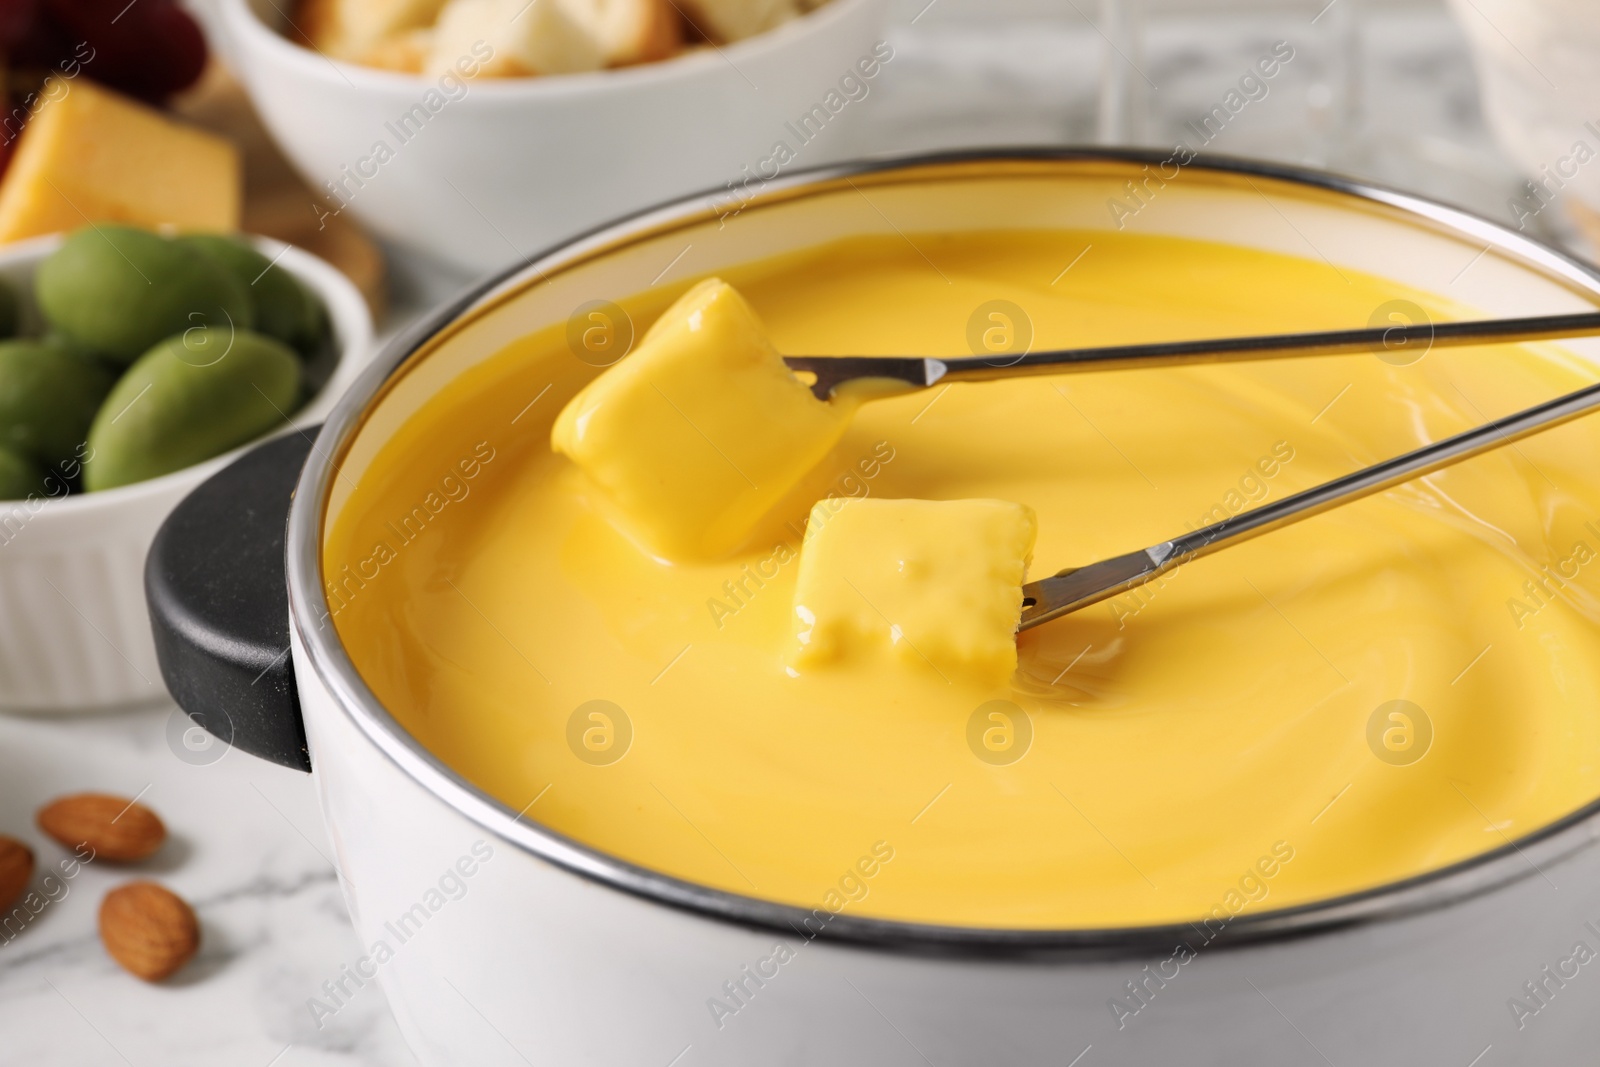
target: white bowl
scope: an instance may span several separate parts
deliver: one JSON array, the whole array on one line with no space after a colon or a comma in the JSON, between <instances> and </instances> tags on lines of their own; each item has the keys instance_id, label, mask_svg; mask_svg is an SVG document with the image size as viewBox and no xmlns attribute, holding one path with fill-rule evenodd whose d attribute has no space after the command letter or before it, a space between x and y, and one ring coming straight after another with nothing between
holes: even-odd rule
<instances>
[{"instance_id":1,"label":"white bowl","mask_svg":"<svg viewBox=\"0 0 1600 1067\"><path fill-rule=\"evenodd\" d=\"M622 69L538 78L480 79L443 93L435 80L336 62L281 36L283 0L219 0L214 20L221 48L238 73L269 130L316 191L343 186L329 201L390 240L476 272L507 265L609 220L667 199L721 186L725 194L707 210L724 211L735 202L725 186L755 174L782 141L795 153L783 170L831 162L851 153L843 129L863 106L840 91L840 79L852 76L869 96L880 77L862 79L856 64L873 59L888 0L832 0L816 11L765 34L719 49L702 49L662 62ZM426 121L402 143L396 133L400 118L421 104ZM816 137L803 144L795 130L814 106L824 108ZM375 161L379 141L392 150L392 159ZM829 114L830 91L846 104Z\"/></svg>"},{"instance_id":2,"label":"white bowl","mask_svg":"<svg viewBox=\"0 0 1600 1067\"><path fill-rule=\"evenodd\" d=\"M171 509L200 483L251 445L170 474L108 491L0 504L0 709L47 712L141 704L165 697L145 604L143 564L154 534ZM253 238L257 248L310 287L325 304L340 358L328 382L287 424L264 437L319 424L372 356L372 321L360 293L338 270L307 252L264 238ZM32 274L39 263L61 243L61 237L51 235L0 249L0 276L16 287L31 315Z\"/></svg>"}]
</instances>

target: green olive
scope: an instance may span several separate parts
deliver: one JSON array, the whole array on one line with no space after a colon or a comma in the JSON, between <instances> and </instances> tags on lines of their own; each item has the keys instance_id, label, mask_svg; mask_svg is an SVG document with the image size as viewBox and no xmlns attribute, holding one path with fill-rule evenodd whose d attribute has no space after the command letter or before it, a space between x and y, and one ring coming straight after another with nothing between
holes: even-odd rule
<instances>
[{"instance_id":1,"label":"green olive","mask_svg":"<svg viewBox=\"0 0 1600 1067\"><path fill-rule=\"evenodd\" d=\"M290 345L304 354L315 344L322 330L322 310L320 302L295 276L241 239L215 234L194 234L178 239L220 263L243 283L252 300L255 330Z\"/></svg>"},{"instance_id":2,"label":"green olive","mask_svg":"<svg viewBox=\"0 0 1600 1067\"><path fill-rule=\"evenodd\" d=\"M44 485L44 473L37 463L30 458L8 448L0 447L0 500L22 500L32 495L42 493Z\"/></svg>"},{"instance_id":3,"label":"green olive","mask_svg":"<svg viewBox=\"0 0 1600 1067\"><path fill-rule=\"evenodd\" d=\"M88 435L89 453L84 465L84 486L93 492L157 477L209 459L283 424L299 405L302 392L302 369L298 357L280 342L249 331L202 326L161 342L140 357L114 386L94 420Z\"/></svg>"},{"instance_id":4,"label":"green olive","mask_svg":"<svg viewBox=\"0 0 1600 1067\"><path fill-rule=\"evenodd\" d=\"M35 274L35 297L47 321L75 350L99 355L116 362L130 363L160 340L194 327L211 326L244 330L253 327L253 308L247 287L229 270L219 270L215 261L185 242L130 227L102 224L75 231L40 265Z\"/></svg>"},{"instance_id":5,"label":"green olive","mask_svg":"<svg viewBox=\"0 0 1600 1067\"><path fill-rule=\"evenodd\" d=\"M84 445L89 426L113 382L113 376L101 366L47 342L14 340L0 342L0 446L17 451L50 468L75 457Z\"/></svg>"},{"instance_id":6,"label":"green olive","mask_svg":"<svg viewBox=\"0 0 1600 1067\"><path fill-rule=\"evenodd\" d=\"M19 300L15 287L0 278L0 338L14 337L18 331L21 317Z\"/></svg>"}]
</instances>

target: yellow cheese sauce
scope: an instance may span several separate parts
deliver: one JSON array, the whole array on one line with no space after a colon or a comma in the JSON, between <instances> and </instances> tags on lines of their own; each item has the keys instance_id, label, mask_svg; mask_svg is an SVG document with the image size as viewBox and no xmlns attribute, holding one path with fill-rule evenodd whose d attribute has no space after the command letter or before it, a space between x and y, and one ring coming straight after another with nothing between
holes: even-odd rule
<instances>
[{"instance_id":1,"label":"yellow cheese sauce","mask_svg":"<svg viewBox=\"0 0 1600 1067\"><path fill-rule=\"evenodd\" d=\"M1403 367L1373 355L955 385L864 404L845 437L739 555L717 563L670 566L649 559L601 519L577 470L548 447L553 416L594 372L568 351L563 325L519 341L444 389L386 444L328 530L325 553L335 624L362 676L399 721L441 759L530 820L644 867L737 893L853 915L990 927L1115 927L1265 911L1376 887L1499 848L1600 796L1600 564L1600 422L1585 420L1180 568L1155 585L1022 634L1014 680L998 689L869 661L786 674L800 529L812 504L826 495L1013 500L1038 512L1033 576L1138 548L1593 381L1592 371L1554 345L1434 351ZM851 241L721 274L750 300L783 353L966 355L969 321L980 305L1007 300L1027 313L1035 348L1360 326L1386 301L1412 300L1441 320L1477 312L1327 263L1180 239L1095 231L892 236ZM624 301L642 330L688 282Z\"/></svg>"}]
</instances>

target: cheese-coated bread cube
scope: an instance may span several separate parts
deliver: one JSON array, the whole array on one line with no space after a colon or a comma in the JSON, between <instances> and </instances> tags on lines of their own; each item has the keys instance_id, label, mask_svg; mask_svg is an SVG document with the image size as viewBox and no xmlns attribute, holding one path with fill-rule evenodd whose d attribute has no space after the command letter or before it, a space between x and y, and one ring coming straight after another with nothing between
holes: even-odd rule
<instances>
[{"instance_id":1,"label":"cheese-coated bread cube","mask_svg":"<svg viewBox=\"0 0 1600 1067\"><path fill-rule=\"evenodd\" d=\"M706 560L728 555L749 537L757 523L828 453L845 431L857 405L848 398L822 402L784 364L748 303L728 284L712 278L697 285L666 310L633 351L584 388L559 415L552 430L553 449L572 458L598 490L613 522L651 555L670 560Z\"/></svg>"},{"instance_id":2,"label":"cheese-coated bread cube","mask_svg":"<svg viewBox=\"0 0 1600 1067\"><path fill-rule=\"evenodd\" d=\"M836 497L819 502L812 509L802 549L795 595L795 644L789 661L797 670L872 656L935 671L952 681L962 678L1002 686L1017 668L1015 635L1022 608L1022 585L1035 541L1036 519L1032 508L1008 501L987 499L943 501Z\"/></svg>"}]
</instances>

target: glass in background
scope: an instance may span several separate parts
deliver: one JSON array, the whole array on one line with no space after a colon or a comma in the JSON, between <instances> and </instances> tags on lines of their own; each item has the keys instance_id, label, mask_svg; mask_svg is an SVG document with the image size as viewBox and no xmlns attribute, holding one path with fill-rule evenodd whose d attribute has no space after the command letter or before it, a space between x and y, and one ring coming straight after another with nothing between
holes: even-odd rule
<instances>
[{"instance_id":1,"label":"glass in background","mask_svg":"<svg viewBox=\"0 0 1600 1067\"><path fill-rule=\"evenodd\" d=\"M898 0L887 35L897 54L867 105L872 117L858 130L856 154L1015 144L1119 144L1171 149L1179 140L1206 153L1247 156L1330 169L1423 193L1501 219L1524 174L1491 137L1478 102L1478 87L1467 36L1441 0L1017 0ZM1559 240L1573 237L1557 212L1545 212L1531 229ZM1265 79L1258 64L1281 41L1293 47L1293 57ZM1505 3L1591 4L1595 0L1501 0Z\"/></svg>"},{"instance_id":2,"label":"glass in background","mask_svg":"<svg viewBox=\"0 0 1600 1067\"><path fill-rule=\"evenodd\" d=\"M1519 180L1517 169L1489 133L1477 103L1477 84L1465 36L1440 0L1365 2L1359 0L1101 0L1101 24L1109 27L1102 102L1117 100L1122 106L1104 108L1100 140L1154 145L1179 140L1205 150L1325 168L1412 190L1502 219L1508 190ZM1285 45L1294 51L1257 101L1244 94L1255 83L1240 84L1258 59ZM1235 116L1216 110L1231 89L1247 102ZM1230 117L1225 133L1215 131L1221 117Z\"/></svg>"},{"instance_id":3,"label":"glass in background","mask_svg":"<svg viewBox=\"0 0 1600 1067\"><path fill-rule=\"evenodd\" d=\"M1592 0L1450 0L1474 52L1488 124L1525 175L1495 218L1521 228L1561 236L1563 228L1574 222L1591 255L1600 242L1600 62L1600 6Z\"/></svg>"}]
</instances>

